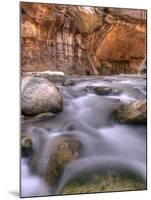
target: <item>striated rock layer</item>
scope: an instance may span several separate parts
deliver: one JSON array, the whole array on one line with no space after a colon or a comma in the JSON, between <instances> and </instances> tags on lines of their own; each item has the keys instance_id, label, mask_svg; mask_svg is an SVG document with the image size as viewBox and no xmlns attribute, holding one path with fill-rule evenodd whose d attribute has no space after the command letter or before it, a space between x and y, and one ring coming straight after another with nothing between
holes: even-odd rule
<instances>
[{"instance_id":1,"label":"striated rock layer","mask_svg":"<svg viewBox=\"0 0 151 200\"><path fill-rule=\"evenodd\" d=\"M142 10L122 9L73 6L33 3L21 2L21 69L23 72L34 71L42 71L46 70L57 71L62 71L68 74L89 75L109 75L123 73L135 73L139 72L140 65L144 62L146 51L146 11Z\"/></svg>"}]
</instances>

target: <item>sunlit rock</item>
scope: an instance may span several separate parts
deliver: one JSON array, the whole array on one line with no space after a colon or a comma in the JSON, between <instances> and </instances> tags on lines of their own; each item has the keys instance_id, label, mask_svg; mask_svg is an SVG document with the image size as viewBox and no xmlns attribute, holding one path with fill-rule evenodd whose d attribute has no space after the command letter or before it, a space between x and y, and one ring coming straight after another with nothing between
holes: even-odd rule
<instances>
[{"instance_id":1,"label":"sunlit rock","mask_svg":"<svg viewBox=\"0 0 151 200\"><path fill-rule=\"evenodd\" d=\"M113 114L116 119L121 123L134 124L146 124L147 122L147 107L146 100L137 100L135 101L134 101L128 105L124 105L119 108L120 109L115 110Z\"/></svg>"},{"instance_id":2,"label":"sunlit rock","mask_svg":"<svg viewBox=\"0 0 151 200\"><path fill-rule=\"evenodd\" d=\"M146 10L137 10L113 8L100 8L84 6L73 6L33 3L21 2L21 46L22 54L21 52L22 60L21 58L22 71L26 72L29 71L44 71L48 70L55 71L62 71L67 74L90 75L108 75L124 73L138 73L141 64L146 54Z\"/></svg>"}]
</instances>

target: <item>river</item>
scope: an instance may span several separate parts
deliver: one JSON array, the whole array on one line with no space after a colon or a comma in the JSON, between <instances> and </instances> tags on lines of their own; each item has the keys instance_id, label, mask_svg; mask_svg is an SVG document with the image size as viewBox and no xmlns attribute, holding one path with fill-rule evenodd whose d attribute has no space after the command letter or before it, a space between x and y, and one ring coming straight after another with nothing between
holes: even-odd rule
<instances>
[{"instance_id":1,"label":"river","mask_svg":"<svg viewBox=\"0 0 151 200\"><path fill-rule=\"evenodd\" d=\"M142 78L139 76L122 76L100 77L71 77L75 84L74 86L62 86L59 82L57 85L63 97L64 108L62 112L57 114L55 118L38 123L27 125L26 129L30 132L34 131L33 127L43 127L40 129L47 134L49 139L56 136L65 134L66 135L73 135L80 140L83 146L83 151L79 158L66 166L65 170L55 190L48 187L44 180L37 175L32 174L29 164L29 158L21 158L21 196L25 197L27 196L56 195L60 194L64 186L72 179L82 174L91 173L98 170L101 174L107 167L122 171L129 171L140 177L146 183L146 125L132 125L120 124L114 120L111 116L113 109L117 107L120 104L128 104L137 99L146 99L146 79ZM108 95L97 95L90 90L91 86L104 86L119 90L120 93Z\"/></svg>"}]
</instances>

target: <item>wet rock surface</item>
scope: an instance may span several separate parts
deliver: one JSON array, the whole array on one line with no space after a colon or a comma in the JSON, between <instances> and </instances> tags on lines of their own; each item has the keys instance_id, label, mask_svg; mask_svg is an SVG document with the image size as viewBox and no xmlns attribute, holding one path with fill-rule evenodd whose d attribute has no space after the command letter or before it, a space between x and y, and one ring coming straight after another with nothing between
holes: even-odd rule
<instances>
[{"instance_id":1,"label":"wet rock surface","mask_svg":"<svg viewBox=\"0 0 151 200\"><path fill-rule=\"evenodd\" d=\"M115 110L113 114L116 119L121 123L138 124L146 124L147 122L147 105L146 100L137 100L128 105L124 105L119 108L120 109Z\"/></svg>"},{"instance_id":2,"label":"wet rock surface","mask_svg":"<svg viewBox=\"0 0 151 200\"><path fill-rule=\"evenodd\" d=\"M68 136L59 136L61 137L56 137L56 138L46 144L47 150L47 156L44 154L43 153L41 158L36 154L34 155L32 160L31 163L31 167L34 172L36 172L43 177L50 186L53 186L57 184L59 180L62 175L67 164L71 163L74 160L79 156L81 149L81 142L76 139L72 137ZM40 163L42 162L47 162L47 165L45 168L45 171L41 170L41 165L43 165L46 163Z\"/></svg>"},{"instance_id":3,"label":"wet rock surface","mask_svg":"<svg viewBox=\"0 0 151 200\"><path fill-rule=\"evenodd\" d=\"M94 90L97 95L110 95L108 94L112 95L116 95L120 94L120 90L116 89L114 89L107 87L94 87Z\"/></svg>"},{"instance_id":4,"label":"wet rock surface","mask_svg":"<svg viewBox=\"0 0 151 200\"><path fill-rule=\"evenodd\" d=\"M86 86L83 90L83 91L85 94L92 93L96 94L97 95L103 95L101 96L106 95L118 95L122 92L118 89L112 88L111 87L99 86Z\"/></svg>"},{"instance_id":5,"label":"wet rock surface","mask_svg":"<svg viewBox=\"0 0 151 200\"><path fill-rule=\"evenodd\" d=\"M107 94L111 93L112 89L107 87L95 87L94 90L97 95L109 95Z\"/></svg>"},{"instance_id":6,"label":"wet rock surface","mask_svg":"<svg viewBox=\"0 0 151 200\"><path fill-rule=\"evenodd\" d=\"M51 185L52 185L56 184L63 173L65 166L71 162L78 157L79 154L81 149L81 145L79 141L71 138L67 138L63 137L65 138L60 138L56 143L54 151L54 154L50 158L45 176L46 181Z\"/></svg>"},{"instance_id":7,"label":"wet rock surface","mask_svg":"<svg viewBox=\"0 0 151 200\"><path fill-rule=\"evenodd\" d=\"M92 175L90 174L88 180L84 179L81 178L70 181L63 189L62 192L62 194L74 194L91 193L102 192L121 191L142 190L147 189L143 182L136 177L132 176L133 177L128 176L126 177L121 176L113 171L108 171L103 174L105 175L97 175L99 174Z\"/></svg>"}]
</instances>

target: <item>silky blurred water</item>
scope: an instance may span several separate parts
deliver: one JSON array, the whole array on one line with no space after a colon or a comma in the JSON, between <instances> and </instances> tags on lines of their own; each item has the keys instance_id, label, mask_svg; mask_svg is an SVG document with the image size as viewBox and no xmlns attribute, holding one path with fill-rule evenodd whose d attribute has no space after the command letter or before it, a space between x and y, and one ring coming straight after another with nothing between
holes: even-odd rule
<instances>
[{"instance_id":1,"label":"silky blurred water","mask_svg":"<svg viewBox=\"0 0 151 200\"><path fill-rule=\"evenodd\" d=\"M35 174L33 175L30 169L28 160L22 159L21 168L22 175L21 178L21 192L22 196L38 196L50 194L60 194L63 188L72 178L90 171L91 172L99 170L100 172L109 167L118 170L127 170L134 173L141 178L145 184L146 178L146 125L122 125L112 119L111 116L113 109L122 104L127 104L137 99L146 99L146 79L128 78L109 77L105 79L89 77L82 80L75 77L76 86L70 86L66 87L59 84L57 85L59 88L63 97L64 107L63 112L56 115L56 117L44 122L40 124L43 128L41 130L45 137L35 134L35 144L38 148L42 140L51 140L55 137L62 134L73 135L80 140L83 146L81 156L66 167L65 171L61 178L59 183L54 190L47 185L42 178ZM113 95L99 96L91 92L85 92L85 88L91 86L105 86L120 90L119 95ZM39 155L42 162L48 164L44 162L47 158L46 151L47 146L43 145L43 152ZM33 133L37 129L30 128L31 125L26 127L29 132ZM32 126L40 126L37 124L32 124ZM37 137L41 138L37 143Z\"/></svg>"}]
</instances>

